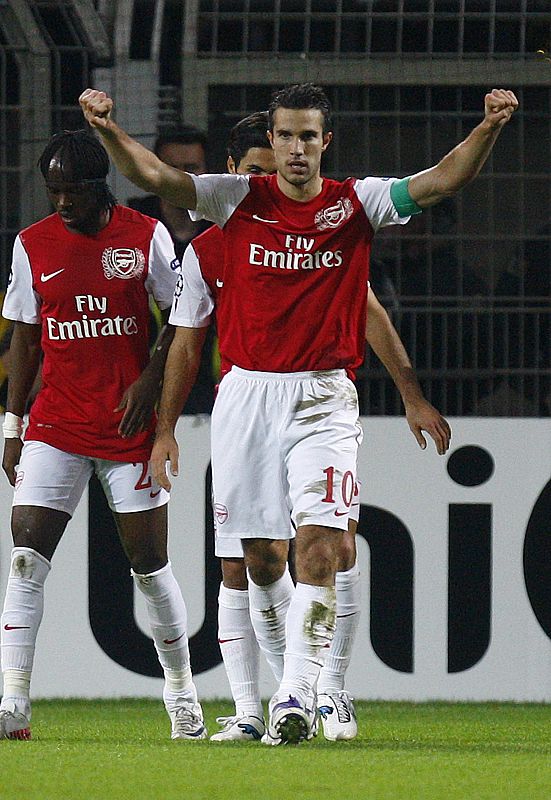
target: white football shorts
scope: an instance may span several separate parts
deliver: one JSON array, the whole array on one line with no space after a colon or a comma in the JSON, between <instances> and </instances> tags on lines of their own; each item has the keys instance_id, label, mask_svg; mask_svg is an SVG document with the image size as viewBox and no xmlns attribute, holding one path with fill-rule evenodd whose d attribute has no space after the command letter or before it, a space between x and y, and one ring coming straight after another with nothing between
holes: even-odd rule
<instances>
[{"instance_id":1,"label":"white football shorts","mask_svg":"<svg viewBox=\"0 0 551 800\"><path fill-rule=\"evenodd\" d=\"M103 487L110 509L116 513L130 513L149 510L168 503L169 494L156 483L151 474L149 462L135 463L117 462L68 453L40 441L26 441L23 446L20 463L18 467L13 501L13 505L41 506L66 512L72 516L94 471Z\"/></svg>"},{"instance_id":2,"label":"white football shorts","mask_svg":"<svg viewBox=\"0 0 551 800\"><path fill-rule=\"evenodd\" d=\"M243 558L244 556L242 545L240 539L234 538L220 538L218 535L219 526L216 521L216 517L214 517L215 545L215 555L220 558ZM349 521L353 521L357 524L359 522L360 508L361 482L357 480L354 495L349 514ZM295 528L290 524L290 538L294 538L295 534Z\"/></svg>"},{"instance_id":3,"label":"white football shorts","mask_svg":"<svg viewBox=\"0 0 551 800\"><path fill-rule=\"evenodd\" d=\"M221 382L212 415L211 434L213 481L213 504L218 554L223 557L239 557L236 552L225 553L223 540L250 538L291 539L295 529L303 525L319 525L346 530L353 502L357 501L356 470L357 451L362 438L356 389L343 370L290 373L264 373L233 367Z\"/></svg>"}]
</instances>

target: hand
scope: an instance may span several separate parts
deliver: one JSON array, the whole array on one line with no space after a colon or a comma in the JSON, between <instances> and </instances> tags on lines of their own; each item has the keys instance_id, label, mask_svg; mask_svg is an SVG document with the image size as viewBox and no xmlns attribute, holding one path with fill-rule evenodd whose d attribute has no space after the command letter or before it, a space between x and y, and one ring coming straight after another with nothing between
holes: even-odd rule
<instances>
[{"instance_id":1,"label":"hand","mask_svg":"<svg viewBox=\"0 0 551 800\"><path fill-rule=\"evenodd\" d=\"M159 385L157 380L151 380L145 371L125 392L115 412L124 411L118 430L119 434L124 438L132 436L145 430L150 422L159 394Z\"/></svg>"},{"instance_id":2,"label":"hand","mask_svg":"<svg viewBox=\"0 0 551 800\"><path fill-rule=\"evenodd\" d=\"M170 465L170 473L173 477L178 475L178 467L179 449L175 438L172 434L166 433L157 437L153 447L150 460L151 464L152 474L156 482L166 490L170 491L171 487L171 483L167 475L166 467L168 461Z\"/></svg>"},{"instance_id":3,"label":"hand","mask_svg":"<svg viewBox=\"0 0 551 800\"><path fill-rule=\"evenodd\" d=\"M408 404L406 408L406 416L409 426L421 449L426 449L427 443L422 431L426 431L431 437L435 443L436 449L439 455L444 455L447 451L449 447L451 436L451 429L447 421L427 400L423 399L416 402Z\"/></svg>"},{"instance_id":4,"label":"hand","mask_svg":"<svg viewBox=\"0 0 551 800\"><path fill-rule=\"evenodd\" d=\"M16 468L20 461L21 452L23 445L21 438L9 438L4 440L4 449L2 467L8 478L9 482L12 486L15 486L16 476Z\"/></svg>"},{"instance_id":5,"label":"hand","mask_svg":"<svg viewBox=\"0 0 551 800\"><path fill-rule=\"evenodd\" d=\"M85 118L90 125L98 129L107 127L113 106L113 100L102 91L91 89L87 89L79 96L79 101Z\"/></svg>"},{"instance_id":6,"label":"hand","mask_svg":"<svg viewBox=\"0 0 551 800\"><path fill-rule=\"evenodd\" d=\"M518 107L518 101L512 90L494 89L489 93L485 95L485 118L492 126L500 128L508 122Z\"/></svg>"}]
</instances>

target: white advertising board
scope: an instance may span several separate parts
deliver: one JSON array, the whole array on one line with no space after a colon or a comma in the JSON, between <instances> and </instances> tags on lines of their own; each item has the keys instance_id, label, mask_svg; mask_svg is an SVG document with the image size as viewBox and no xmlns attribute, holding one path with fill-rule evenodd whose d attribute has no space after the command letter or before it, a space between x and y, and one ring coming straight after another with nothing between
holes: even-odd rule
<instances>
[{"instance_id":1,"label":"white advertising board","mask_svg":"<svg viewBox=\"0 0 551 800\"><path fill-rule=\"evenodd\" d=\"M358 549L362 580L362 617L346 686L357 699L551 701L551 422L533 419L454 419L451 452L439 458L430 441L426 451L421 451L401 418L363 419L365 435L358 466L362 489ZM134 597L128 568L120 556L105 510L97 509L97 492L91 488L80 504L55 555L46 585L44 618L39 635L32 689L34 697L71 697L160 696L162 688L140 596ZM188 606L193 666L200 695L204 698L228 697L229 692L216 641L217 562L212 555L210 510L208 500L209 418L182 417L177 430L182 454L180 474L175 480L170 505L170 554ZM0 592L3 596L9 567L11 489L5 479L0 484ZM275 686L266 667L262 670L263 696L269 696Z\"/></svg>"}]
</instances>

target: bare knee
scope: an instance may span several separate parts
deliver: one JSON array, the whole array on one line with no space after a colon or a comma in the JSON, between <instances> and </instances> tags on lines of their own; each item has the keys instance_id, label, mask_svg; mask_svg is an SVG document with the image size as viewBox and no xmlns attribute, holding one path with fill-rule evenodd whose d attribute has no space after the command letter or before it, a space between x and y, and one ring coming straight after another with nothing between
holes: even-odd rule
<instances>
[{"instance_id":1,"label":"bare knee","mask_svg":"<svg viewBox=\"0 0 551 800\"><path fill-rule=\"evenodd\" d=\"M244 558L221 558L221 565L223 581L223 585L227 588L237 590L246 591L248 587L247 574Z\"/></svg>"},{"instance_id":2,"label":"bare knee","mask_svg":"<svg viewBox=\"0 0 551 800\"><path fill-rule=\"evenodd\" d=\"M278 580L285 572L288 554L288 540L244 539L242 543L244 551L246 566L252 581L259 586L267 586Z\"/></svg>"},{"instance_id":3,"label":"bare knee","mask_svg":"<svg viewBox=\"0 0 551 800\"><path fill-rule=\"evenodd\" d=\"M356 562L356 556L355 523L350 523L348 531L343 531L339 541L338 550L338 564L337 568L339 572L344 572L350 570ZM351 531L352 524L353 526Z\"/></svg>"},{"instance_id":4,"label":"bare knee","mask_svg":"<svg viewBox=\"0 0 551 800\"><path fill-rule=\"evenodd\" d=\"M34 550L50 561L70 519L70 515L63 511L37 506L13 506L11 524L14 547L25 547Z\"/></svg>"},{"instance_id":5,"label":"bare knee","mask_svg":"<svg viewBox=\"0 0 551 800\"><path fill-rule=\"evenodd\" d=\"M166 505L151 510L127 513L118 513L114 515L122 545L126 555L134 572L143 575L158 571L168 563L167 540L167 509Z\"/></svg>"},{"instance_id":6,"label":"bare knee","mask_svg":"<svg viewBox=\"0 0 551 800\"><path fill-rule=\"evenodd\" d=\"M296 538L296 576L298 582L319 586L333 586L338 565L339 547L343 532L333 528L313 526L302 526L298 528Z\"/></svg>"}]
</instances>

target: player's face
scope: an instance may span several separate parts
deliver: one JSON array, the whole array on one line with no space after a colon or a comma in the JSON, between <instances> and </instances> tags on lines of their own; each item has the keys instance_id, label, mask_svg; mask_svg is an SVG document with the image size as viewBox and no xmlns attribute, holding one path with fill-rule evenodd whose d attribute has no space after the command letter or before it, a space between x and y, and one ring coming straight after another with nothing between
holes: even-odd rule
<instances>
[{"instance_id":1,"label":"player's face","mask_svg":"<svg viewBox=\"0 0 551 800\"><path fill-rule=\"evenodd\" d=\"M228 168L230 172L244 175L246 174L263 176L274 174L276 170L274 154L270 148L266 147L251 147L244 155L237 166L235 164L232 159L228 159Z\"/></svg>"},{"instance_id":2,"label":"player's face","mask_svg":"<svg viewBox=\"0 0 551 800\"><path fill-rule=\"evenodd\" d=\"M97 232L101 226L102 211L98 206L96 194L93 185L80 182L72 182L67 179L67 170L62 172L59 161L54 157L50 163L46 180L46 187L50 201L68 229L74 232L88 234Z\"/></svg>"},{"instance_id":3,"label":"player's face","mask_svg":"<svg viewBox=\"0 0 551 800\"><path fill-rule=\"evenodd\" d=\"M321 158L322 154L326 149L332 137L331 133L323 133L323 116L321 111L317 109L295 109L277 108L274 114L273 121L273 129L268 135L274 151L277 170L283 180L294 186L303 186L319 177Z\"/></svg>"},{"instance_id":4,"label":"player's face","mask_svg":"<svg viewBox=\"0 0 551 800\"><path fill-rule=\"evenodd\" d=\"M185 144L179 143L169 143L162 145L159 151L159 157L162 161L175 168L197 175L206 173L205 153L203 147L200 143Z\"/></svg>"}]
</instances>

